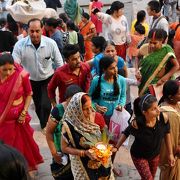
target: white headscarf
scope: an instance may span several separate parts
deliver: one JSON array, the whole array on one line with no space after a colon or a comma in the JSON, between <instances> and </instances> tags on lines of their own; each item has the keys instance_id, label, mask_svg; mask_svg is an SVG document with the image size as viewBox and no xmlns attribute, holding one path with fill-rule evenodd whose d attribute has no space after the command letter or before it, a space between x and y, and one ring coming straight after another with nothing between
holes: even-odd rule
<instances>
[{"instance_id":1,"label":"white headscarf","mask_svg":"<svg viewBox=\"0 0 180 180\"><path fill-rule=\"evenodd\" d=\"M85 118L85 117L82 110L82 105L81 100L82 96L86 94L86 93L81 92L76 94L71 98L71 99L67 107L63 117L63 121L67 121L68 122L73 126L76 131L83 135L83 136L87 134L97 136L95 137L100 137L101 135L100 129L98 125Z\"/></svg>"}]
</instances>

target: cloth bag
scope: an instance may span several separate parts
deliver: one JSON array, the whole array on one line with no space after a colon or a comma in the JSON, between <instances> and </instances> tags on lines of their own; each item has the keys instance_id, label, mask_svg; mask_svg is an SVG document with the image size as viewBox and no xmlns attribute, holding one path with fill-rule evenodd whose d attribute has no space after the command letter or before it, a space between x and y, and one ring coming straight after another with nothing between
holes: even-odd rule
<instances>
[{"instance_id":1,"label":"cloth bag","mask_svg":"<svg viewBox=\"0 0 180 180\"><path fill-rule=\"evenodd\" d=\"M114 109L113 114L110 119L109 130L109 132L113 134L113 142L116 143L117 143L118 140L123 131L128 127L128 121L130 117L130 115L123 107L122 111L117 111L119 110ZM129 142L128 138L123 144L123 145L128 146L128 140Z\"/></svg>"},{"instance_id":2,"label":"cloth bag","mask_svg":"<svg viewBox=\"0 0 180 180\"><path fill-rule=\"evenodd\" d=\"M46 5L44 1L45 0L9 0L7 3L6 8L7 10L11 15L16 22L20 22L26 24L27 24L29 20L33 18L37 18L41 19L43 18L45 13Z\"/></svg>"}]
</instances>

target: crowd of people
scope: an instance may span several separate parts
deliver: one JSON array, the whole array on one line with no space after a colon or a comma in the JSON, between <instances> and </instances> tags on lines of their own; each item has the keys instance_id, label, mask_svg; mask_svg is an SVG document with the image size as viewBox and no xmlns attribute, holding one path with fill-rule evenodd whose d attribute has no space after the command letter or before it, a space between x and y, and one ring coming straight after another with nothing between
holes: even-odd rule
<instances>
[{"instance_id":1,"label":"crowd of people","mask_svg":"<svg viewBox=\"0 0 180 180\"><path fill-rule=\"evenodd\" d=\"M103 3L99 0L93 0L89 2L89 13L81 9L77 1L66 0L64 4L64 13L57 15L56 9L61 7L59 0L45 1L47 9L54 9L50 12L55 12L56 18L53 13L41 17L33 14L31 19L29 14L25 13L23 22L18 20L17 14L7 14L6 7L0 8L0 12L4 16L0 20L0 139L0 153L0 179L7 180L26 180L33 177L31 171L38 170L38 164L43 163L43 158L40 153L38 146L33 138L33 130L30 125L31 118L28 111L32 98L34 103L36 113L40 122L41 129L46 138L52 157L52 163L50 167L54 179L59 180L71 179L80 180L93 180L106 179L113 180L117 176L122 176L121 171L113 166L116 153L130 135L134 136L135 138L130 150L132 160L142 180L154 180L159 165L160 171L160 180L180 180L180 78L178 74L180 62L180 28L179 23L180 19L176 15L178 1L162 1L152 0L147 2L147 8L137 12L137 17L130 25L124 13L125 3L118 1L113 1L108 10L103 12ZM94 139L99 140L110 126L113 115L115 111L128 113L127 125L121 132L118 137L110 136L111 154L106 163L102 162L94 152L92 143ZM131 85L138 86L138 96L133 103L131 100ZM129 78L128 68L135 68L134 79ZM11 5L21 6L20 1L13 1ZM32 5L30 1L23 2L27 5ZM146 21L147 14L150 18L150 22ZM2 5L6 0L0 0Z\"/></svg>"}]
</instances>

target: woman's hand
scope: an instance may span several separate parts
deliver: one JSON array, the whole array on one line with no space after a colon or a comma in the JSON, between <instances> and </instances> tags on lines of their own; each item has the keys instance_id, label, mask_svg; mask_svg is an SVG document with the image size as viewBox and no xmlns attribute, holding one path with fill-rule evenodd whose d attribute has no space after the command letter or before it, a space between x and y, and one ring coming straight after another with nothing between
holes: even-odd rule
<instances>
[{"instance_id":1,"label":"woman's hand","mask_svg":"<svg viewBox=\"0 0 180 180\"><path fill-rule=\"evenodd\" d=\"M107 107L103 106L98 106L100 105L96 104L96 108L97 112L98 112L102 114L106 113L107 111Z\"/></svg>"},{"instance_id":2,"label":"woman's hand","mask_svg":"<svg viewBox=\"0 0 180 180\"><path fill-rule=\"evenodd\" d=\"M61 164L62 160L62 158L60 157L62 157L60 153L59 155L57 151L54 155L53 153L52 155L56 163Z\"/></svg>"},{"instance_id":3,"label":"woman's hand","mask_svg":"<svg viewBox=\"0 0 180 180\"><path fill-rule=\"evenodd\" d=\"M165 77L161 77L163 78L159 79L158 83L157 81L157 86L163 85L167 80L167 78Z\"/></svg>"},{"instance_id":4,"label":"woman's hand","mask_svg":"<svg viewBox=\"0 0 180 180\"><path fill-rule=\"evenodd\" d=\"M117 111L121 111L122 113L123 107L120 105L119 105L115 108Z\"/></svg>"},{"instance_id":5,"label":"woman's hand","mask_svg":"<svg viewBox=\"0 0 180 180\"><path fill-rule=\"evenodd\" d=\"M25 121L27 113L27 111L23 110L20 115L18 121L18 123L23 124Z\"/></svg>"},{"instance_id":6,"label":"woman's hand","mask_svg":"<svg viewBox=\"0 0 180 180\"><path fill-rule=\"evenodd\" d=\"M168 161L170 166L173 167L175 164L175 159L173 154L170 154L168 157Z\"/></svg>"},{"instance_id":7,"label":"woman's hand","mask_svg":"<svg viewBox=\"0 0 180 180\"><path fill-rule=\"evenodd\" d=\"M139 70L137 72L136 70L135 76L137 80L137 81L141 81L142 77L142 76Z\"/></svg>"},{"instance_id":8,"label":"woman's hand","mask_svg":"<svg viewBox=\"0 0 180 180\"><path fill-rule=\"evenodd\" d=\"M95 157L94 153L91 152L91 149L87 150L85 150L85 155L91 159L92 160L96 160L96 155Z\"/></svg>"}]
</instances>

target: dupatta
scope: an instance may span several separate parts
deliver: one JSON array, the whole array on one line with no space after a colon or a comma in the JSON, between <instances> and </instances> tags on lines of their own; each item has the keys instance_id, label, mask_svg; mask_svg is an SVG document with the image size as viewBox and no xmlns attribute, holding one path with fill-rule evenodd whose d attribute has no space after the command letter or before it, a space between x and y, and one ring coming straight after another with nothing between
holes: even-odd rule
<instances>
[{"instance_id":1,"label":"dupatta","mask_svg":"<svg viewBox=\"0 0 180 180\"><path fill-rule=\"evenodd\" d=\"M166 64L170 57L174 57L175 59L175 55L173 49L168 45L164 45L161 49L154 52L150 54L144 58L140 61L140 71L142 76L141 83L139 86L139 89L140 95L143 95L147 89L150 84L156 84L158 80L159 80L157 76L158 74L161 70Z\"/></svg>"},{"instance_id":2,"label":"dupatta","mask_svg":"<svg viewBox=\"0 0 180 180\"><path fill-rule=\"evenodd\" d=\"M14 64L15 68L15 72L9 77L8 77L4 83L8 81L8 88L3 90L5 93L3 98L6 98L4 102L0 101L0 125L6 118L7 114L9 111L15 98L20 86L22 82L22 77L27 73L20 65L16 64Z\"/></svg>"}]
</instances>

